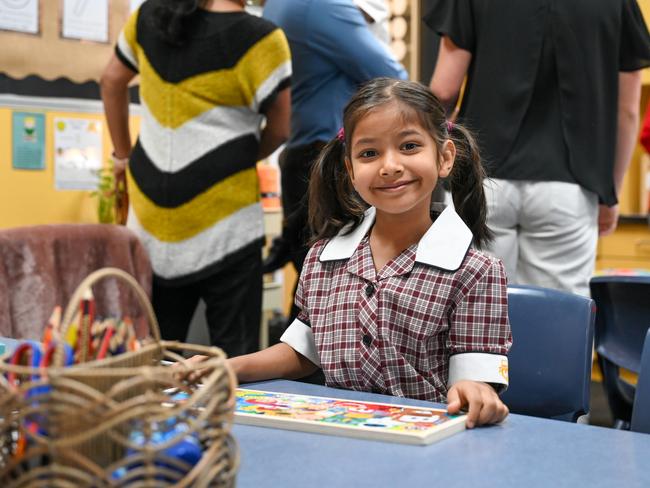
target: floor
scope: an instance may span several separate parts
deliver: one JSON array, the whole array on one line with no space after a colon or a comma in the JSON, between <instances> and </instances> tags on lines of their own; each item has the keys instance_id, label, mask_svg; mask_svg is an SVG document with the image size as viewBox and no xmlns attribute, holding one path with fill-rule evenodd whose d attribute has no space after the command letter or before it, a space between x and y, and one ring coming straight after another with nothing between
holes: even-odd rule
<instances>
[{"instance_id":1,"label":"floor","mask_svg":"<svg viewBox=\"0 0 650 488\"><path fill-rule=\"evenodd\" d=\"M608 406L606 397L601 382L592 382L591 385L590 404L591 410L589 418L589 423L592 425L596 425L606 427L613 427L613 420Z\"/></svg>"},{"instance_id":2,"label":"floor","mask_svg":"<svg viewBox=\"0 0 650 488\"><path fill-rule=\"evenodd\" d=\"M602 383L602 375L595 355L592 370L592 379L590 393L590 406L591 410L590 414L589 423L593 425L597 425L605 427L613 427L614 422L607 401L606 395ZM635 385L637 381L637 375L630 371L620 368L619 373L621 378L631 385Z\"/></svg>"}]
</instances>

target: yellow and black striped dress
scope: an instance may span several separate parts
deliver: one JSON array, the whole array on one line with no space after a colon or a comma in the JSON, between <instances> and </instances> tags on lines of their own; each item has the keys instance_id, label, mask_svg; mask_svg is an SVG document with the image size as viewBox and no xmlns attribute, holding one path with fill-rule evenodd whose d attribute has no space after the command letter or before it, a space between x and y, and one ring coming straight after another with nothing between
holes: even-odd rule
<instances>
[{"instance_id":1,"label":"yellow and black striped dress","mask_svg":"<svg viewBox=\"0 0 650 488\"><path fill-rule=\"evenodd\" d=\"M220 13L203 11L193 16L189 38L180 46L164 43L150 24L151 10L147 1L130 18L120 35L116 49L117 57L140 75L140 94L142 110L141 131L129 163L128 180L131 207L127 225L136 232L149 252L156 278L167 284L183 284L203 278L219 270L228 258L236 258L259 248L263 242L263 217L255 165L264 111L277 93L289 84L291 73L291 56L286 39L282 31L266 20L242 12Z\"/></svg>"}]
</instances>

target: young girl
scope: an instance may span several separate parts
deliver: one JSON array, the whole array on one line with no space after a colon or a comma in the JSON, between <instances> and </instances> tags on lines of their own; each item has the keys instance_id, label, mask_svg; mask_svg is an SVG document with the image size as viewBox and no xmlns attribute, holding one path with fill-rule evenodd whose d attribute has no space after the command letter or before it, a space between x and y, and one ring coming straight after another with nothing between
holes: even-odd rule
<instances>
[{"instance_id":1,"label":"young girl","mask_svg":"<svg viewBox=\"0 0 650 488\"><path fill-rule=\"evenodd\" d=\"M511 336L507 314L506 280L501 262L473 249L490 237L485 221L482 168L472 136L463 128L447 123L442 106L426 87L414 82L378 78L363 86L344 109L344 128L324 149L312 173L310 185L310 222L316 240L306 259L295 298L301 313L281 338L282 342L265 350L229 360L241 382L281 377L297 379L322 368L328 386L375 392L441 402L447 400L450 414L468 408L467 427L500 421L509 413L496 392L507 385L507 357ZM455 208L432 209L432 193L439 178L449 178Z\"/></svg>"}]
</instances>

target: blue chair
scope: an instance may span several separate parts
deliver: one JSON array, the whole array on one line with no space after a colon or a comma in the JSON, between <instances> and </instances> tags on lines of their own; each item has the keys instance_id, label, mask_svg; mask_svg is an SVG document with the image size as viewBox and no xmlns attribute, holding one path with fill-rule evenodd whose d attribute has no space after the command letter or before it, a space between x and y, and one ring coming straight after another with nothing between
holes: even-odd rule
<instances>
[{"instance_id":1,"label":"blue chair","mask_svg":"<svg viewBox=\"0 0 650 488\"><path fill-rule=\"evenodd\" d=\"M590 283L591 293L598 309L595 332L595 344L599 364L603 377L603 383L616 428L628 429L631 419L635 391L635 387L622 379L618 369L623 368L638 374L640 370L641 356L644 340L650 324L650 276L600 276L592 278Z\"/></svg>"},{"instance_id":2,"label":"blue chair","mask_svg":"<svg viewBox=\"0 0 650 488\"><path fill-rule=\"evenodd\" d=\"M513 338L513 345L509 354L510 385L502 395L502 399L514 413L574 422L589 412L592 353L595 307L592 299L561 291L532 286L510 285L508 289L509 315Z\"/></svg>"},{"instance_id":3,"label":"blue chair","mask_svg":"<svg viewBox=\"0 0 650 488\"><path fill-rule=\"evenodd\" d=\"M642 355L640 371L637 384L631 422L631 430L634 431L650 434L650 328L646 335Z\"/></svg>"}]
</instances>

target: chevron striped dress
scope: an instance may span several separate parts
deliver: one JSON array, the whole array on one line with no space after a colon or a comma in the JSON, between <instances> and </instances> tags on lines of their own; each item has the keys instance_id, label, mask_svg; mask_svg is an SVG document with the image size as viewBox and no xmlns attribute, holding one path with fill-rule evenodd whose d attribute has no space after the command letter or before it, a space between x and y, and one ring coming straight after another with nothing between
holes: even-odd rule
<instances>
[{"instance_id":1,"label":"chevron striped dress","mask_svg":"<svg viewBox=\"0 0 650 488\"><path fill-rule=\"evenodd\" d=\"M202 11L193 16L189 39L179 47L163 42L149 22L152 14L149 1L130 17L119 37L115 52L121 61L140 75L140 94L142 110L141 132L131 156L127 177L131 205L127 224L140 238L149 252L156 278L163 285L182 285L207 277L219 271L227 262L259 249L263 243L263 217L256 171L256 158L265 110L278 92L288 86L291 74L291 56L286 39L282 31L266 20L241 12L221 13Z\"/></svg>"}]
</instances>

